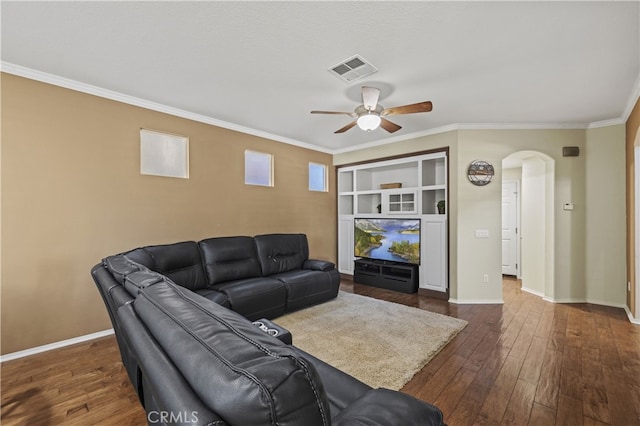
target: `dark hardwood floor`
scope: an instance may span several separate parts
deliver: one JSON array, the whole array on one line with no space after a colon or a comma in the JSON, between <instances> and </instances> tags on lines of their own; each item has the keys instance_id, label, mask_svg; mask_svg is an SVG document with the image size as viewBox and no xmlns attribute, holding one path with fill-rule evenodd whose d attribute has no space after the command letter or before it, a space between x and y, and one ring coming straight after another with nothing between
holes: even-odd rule
<instances>
[{"instance_id":1,"label":"dark hardwood floor","mask_svg":"<svg viewBox=\"0 0 640 426\"><path fill-rule=\"evenodd\" d=\"M521 291L518 280L504 279L504 305L458 305L413 294L398 293L343 281L341 289L468 320L469 325L404 387L402 391L440 406L445 415L445 420L450 426L514 424L519 425L640 425L640 327L629 322L623 310L587 304L553 304ZM146 419L119 359L115 338L112 336L4 363L1 367L1 425L145 425Z\"/></svg>"}]
</instances>

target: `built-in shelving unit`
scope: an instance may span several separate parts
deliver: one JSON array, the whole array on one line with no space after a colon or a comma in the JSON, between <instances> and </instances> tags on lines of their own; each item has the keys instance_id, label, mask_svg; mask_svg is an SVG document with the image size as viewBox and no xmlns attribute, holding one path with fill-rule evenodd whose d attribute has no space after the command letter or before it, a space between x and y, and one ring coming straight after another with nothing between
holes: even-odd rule
<instances>
[{"instance_id":1,"label":"built-in shelving unit","mask_svg":"<svg viewBox=\"0 0 640 426\"><path fill-rule=\"evenodd\" d=\"M419 288L446 293L448 286L447 261L447 184L447 149L413 156L377 161L338 168L338 267L341 273L354 275L354 218L403 218L421 218L421 263L419 267ZM445 213L439 213L438 204L442 200L445 204Z\"/></svg>"}]
</instances>

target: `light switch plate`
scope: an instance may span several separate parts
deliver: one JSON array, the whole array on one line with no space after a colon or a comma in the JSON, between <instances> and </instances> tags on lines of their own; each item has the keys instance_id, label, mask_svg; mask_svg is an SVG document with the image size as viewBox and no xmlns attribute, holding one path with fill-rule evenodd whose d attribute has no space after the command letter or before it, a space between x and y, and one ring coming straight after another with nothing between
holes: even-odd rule
<instances>
[{"instance_id":1,"label":"light switch plate","mask_svg":"<svg viewBox=\"0 0 640 426\"><path fill-rule=\"evenodd\" d=\"M489 230L485 229L479 229L475 230L475 238L478 239L485 239L489 238Z\"/></svg>"}]
</instances>

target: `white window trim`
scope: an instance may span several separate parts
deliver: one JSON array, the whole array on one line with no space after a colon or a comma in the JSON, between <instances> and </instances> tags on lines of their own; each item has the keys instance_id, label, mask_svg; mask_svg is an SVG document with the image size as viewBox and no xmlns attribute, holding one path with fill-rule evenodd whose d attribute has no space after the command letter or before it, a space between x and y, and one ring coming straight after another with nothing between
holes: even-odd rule
<instances>
[{"instance_id":1,"label":"white window trim","mask_svg":"<svg viewBox=\"0 0 640 426\"><path fill-rule=\"evenodd\" d=\"M308 169L308 187L309 191L316 192L328 192L329 181L328 172L328 166L325 164L314 162L309 162ZM323 189L321 190L311 188L311 172L310 170L312 165L322 167L324 180L323 183Z\"/></svg>"},{"instance_id":2,"label":"white window trim","mask_svg":"<svg viewBox=\"0 0 640 426\"><path fill-rule=\"evenodd\" d=\"M274 159L272 154L251 150L245 150L245 165L244 183L247 185L259 186L270 187L274 187ZM260 156L264 157L265 159L268 158L269 164L269 171L268 182L267 184L255 182L249 182L248 179L247 159L247 155L255 155L257 159Z\"/></svg>"}]
</instances>

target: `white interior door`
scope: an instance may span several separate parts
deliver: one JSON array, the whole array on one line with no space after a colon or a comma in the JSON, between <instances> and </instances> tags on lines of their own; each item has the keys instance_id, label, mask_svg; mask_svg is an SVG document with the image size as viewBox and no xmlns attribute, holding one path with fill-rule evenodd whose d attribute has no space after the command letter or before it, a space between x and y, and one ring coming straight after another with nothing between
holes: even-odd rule
<instances>
[{"instance_id":1,"label":"white interior door","mask_svg":"<svg viewBox=\"0 0 640 426\"><path fill-rule=\"evenodd\" d=\"M502 274L509 275L519 276L518 265L518 181L504 181L502 185Z\"/></svg>"}]
</instances>

